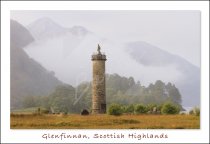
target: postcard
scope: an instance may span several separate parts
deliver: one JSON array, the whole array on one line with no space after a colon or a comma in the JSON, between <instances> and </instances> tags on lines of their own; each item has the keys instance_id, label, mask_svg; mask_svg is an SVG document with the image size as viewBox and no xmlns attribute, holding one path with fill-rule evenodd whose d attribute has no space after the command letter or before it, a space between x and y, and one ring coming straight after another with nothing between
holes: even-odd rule
<instances>
[{"instance_id":1,"label":"postcard","mask_svg":"<svg viewBox=\"0 0 210 144\"><path fill-rule=\"evenodd\" d=\"M135 4L129 1L133 8L129 9L116 6L114 10L108 8L108 2L104 2L104 10L101 4L94 2L100 9L91 9L92 5L82 9L79 3L66 2L60 3L60 9L54 8L44 4L42 9L37 7L39 2L35 2L34 8L31 4L27 10L17 4L16 8L8 8L4 19L8 24L6 29L10 31L6 46L0 49L6 49L5 53L9 54L4 60L9 60L9 65L6 76L10 81L6 85L1 100L6 99L7 107L1 107L2 113L6 112L7 125L3 129L8 132L4 134L4 139L10 142L61 143L138 143L146 142L152 143L161 142L192 142L192 136L205 133L206 129L203 125L203 116L207 114L203 107L207 105L208 93L202 88L206 83L202 79L204 75L203 71L204 65L202 60L205 56L201 53L206 53L206 49L202 42L202 13L202 9L195 9L191 8L167 10L165 7L161 9L152 9L147 5L147 9L142 8L136 9ZM9 140L5 138L12 133L14 138ZM72 4L67 10L65 4ZM23 141L23 137L28 137L29 140ZM198 142L206 142L206 138ZM124 5L124 2L115 2Z\"/></svg>"}]
</instances>

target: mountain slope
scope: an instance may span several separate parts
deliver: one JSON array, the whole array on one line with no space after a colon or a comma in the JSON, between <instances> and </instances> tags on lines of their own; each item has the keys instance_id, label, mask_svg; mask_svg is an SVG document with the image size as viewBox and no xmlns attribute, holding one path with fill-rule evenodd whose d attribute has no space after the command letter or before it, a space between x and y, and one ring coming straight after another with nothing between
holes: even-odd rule
<instances>
[{"instance_id":1,"label":"mountain slope","mask_svg":"<svg viewBox=\"0 0 210 144\"><path fill-rule=\"evenodd\" d=\"M28 28L30 32L35 39L43 39L47 37L51 37L51 38L58 35L66 33L65 32L65 28L64 28L52 21L48 18L42 18L38 20L27 26L27 30Z\"/></svg>"},{"instance_id":2,"label":"mountain slope","mask_svg":"<svg viewBox=\"0 0 210 144\"><path fill-rule=\"evenodd\" d=\"M181 57L172 54L154 46L144 42L131 42L127 44L120 43L101 38L96 33L91 33L83 27L87 33L81 34L83 30L77 28L74 33L70 32L70 28L66 28L67 33L60 35L53 35L53 39L51 35L47 36L43 39L37 40L24 48L27 54L43 65L46 69L54 71L56 76L62 81L75 86L84 81L90 81L92 77L91 74L92 69L91 64L91 54L96 51L96 47L98 43L102 44L102 51L105 51L107 56L106 67L106 72L111 74L116 73L122 76L130 77L131 76L140 81L144 85L149 85L157 80L161 80L166 83L171 82L175 84L181 92L184 106L194 106L200 104L200 72L199 68L193 65ZM39 31L39 27L33 28ZM42 25L46 25L46 23L42 23ZM49 30L53 32L53 29Z\"/></svg>"},{"instance_id":3,"label":"mountain slope","mask_svg":"<svg viewBox=\"0 0 210 144\"><path fill-rule=\"evenodd\" d=\"M89 33L84 27L80 26L75 26L71 28L65 28L59 25L50 19L51 18L43 17L45 18L41 18L32 23L27 26L27 28L35 39L38 40L48 39L56 37L65 35L71 33L73 35L79 36L83 36Z\"/></svg>"},{"instance_id":4,"label":"mountain slope","mask_svg":"<svg viewBox=\"0 0 210 144\"><path fill-rule=\"evenodd\" d=\"M178 57L156 47L148 43L141 41L137 41L135 42L131 42L126 45L128 53L137 61L141 64L147 66L166 66L170 64L176 64L179 59Z\"/></svg>"},{"instance_id":5,"label":"mountain slope","mask_svg":"<svg viewBox=\"0 0 210 144\"><path fill-rule=\"evenodd\" d=\"M154 67L163 67L172 66L179 72L181 76L180 79L175 79L174 81L181 92L183 96L183 105L189 105L191 106L200 104L200 72L199 68L193 65L184 59L176 55L171 54L145 42L144 42L138 41L140 42L132 42L127 44L126 49L132 58L136 60L139 64L145 65L149 67L153 66ZM173 73L167 73L173 77Z\"/></svg>"},{"instance_id":6,"label":"mountain slope","mask_svg":"<svg viewBox=\"0 0 210 144\"><path fill-rule=\"evenodd\" d=\"M11 20L11 53L11 59L10 63L11 69L11 80L10 78L11 84L11 108L14 108L21 107L21 101L23 97L27 96L46 95L52 92L55 87L62 84L63 83L58 80L53 75L53 73L48 71L38 63L32 59L26 54L22 48L23 47L27 45L33 41L33 37L31 36L29 31L20 24L18 22Z\"/></svg>"},{"instance_id":7,"label":"mountain slope","mask_svg":"<svg viewBox=\"0 0 210 144\"><path fill-rule=\"evenodd\" d=\"M11 45L13 45L19 48L22 47L24 47L30 43L34 41L34 39L30 33L29 31L16 21L12 20L10 22L10 37Z\"/></svg>"}]
</instances>

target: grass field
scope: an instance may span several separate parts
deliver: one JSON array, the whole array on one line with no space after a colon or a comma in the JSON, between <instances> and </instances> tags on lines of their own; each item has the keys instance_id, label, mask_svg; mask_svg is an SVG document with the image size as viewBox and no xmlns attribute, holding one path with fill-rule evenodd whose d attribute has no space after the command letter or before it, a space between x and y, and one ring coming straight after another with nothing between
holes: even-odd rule
<instances>
[{"instance_id":1,"label":"grass field","mask_svg":"<svg viewBox=\"0 0 210 144\"><path fill-rule=\"evenodd\" d=\"M12 129L200 129L200 117L192 115L129 115L113 116L104 114L83 116L75 114L63 115L43 114L45 115L25 114L11 114L10 125Z\"/></svg>"}]
</instances>

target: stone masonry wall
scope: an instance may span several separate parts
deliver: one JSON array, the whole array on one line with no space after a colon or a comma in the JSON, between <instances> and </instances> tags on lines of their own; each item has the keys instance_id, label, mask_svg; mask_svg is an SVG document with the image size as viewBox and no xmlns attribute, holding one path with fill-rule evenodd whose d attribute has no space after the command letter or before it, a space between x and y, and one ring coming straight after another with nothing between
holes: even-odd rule
<instances>
[{"instance_id":1,"label":"stone masonry wall","mask_svg":"<svg viewBox=\"0 0 210 144\"><path fill-rule=\"evenodd\" d=\"M92 90L92 113L95 114L102 113L106 113L106 102L105 85L105 60L93 60L93 73Z\"/></svg>"}]
</instances>

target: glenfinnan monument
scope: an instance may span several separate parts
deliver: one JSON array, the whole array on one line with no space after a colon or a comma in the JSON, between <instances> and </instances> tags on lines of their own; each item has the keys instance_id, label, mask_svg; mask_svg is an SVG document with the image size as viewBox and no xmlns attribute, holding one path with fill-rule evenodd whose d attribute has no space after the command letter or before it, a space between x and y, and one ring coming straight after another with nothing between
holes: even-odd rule
<instances>
[{"instance_id":1,"label":"glenfinnan monument","mask_svg":"<svg viewBox=\"0 0 210 144\"><path fill-rule=\"evenodd\" d=\"M92 88L92 114L101 114L106 113L106 95L105 88L106 90L105 79L105 67L106 55L101 53L100 49L101 49L99 45L97 50L98 52L93 54L92 57L93 71Z\"/></svg>"}]
</instances>

